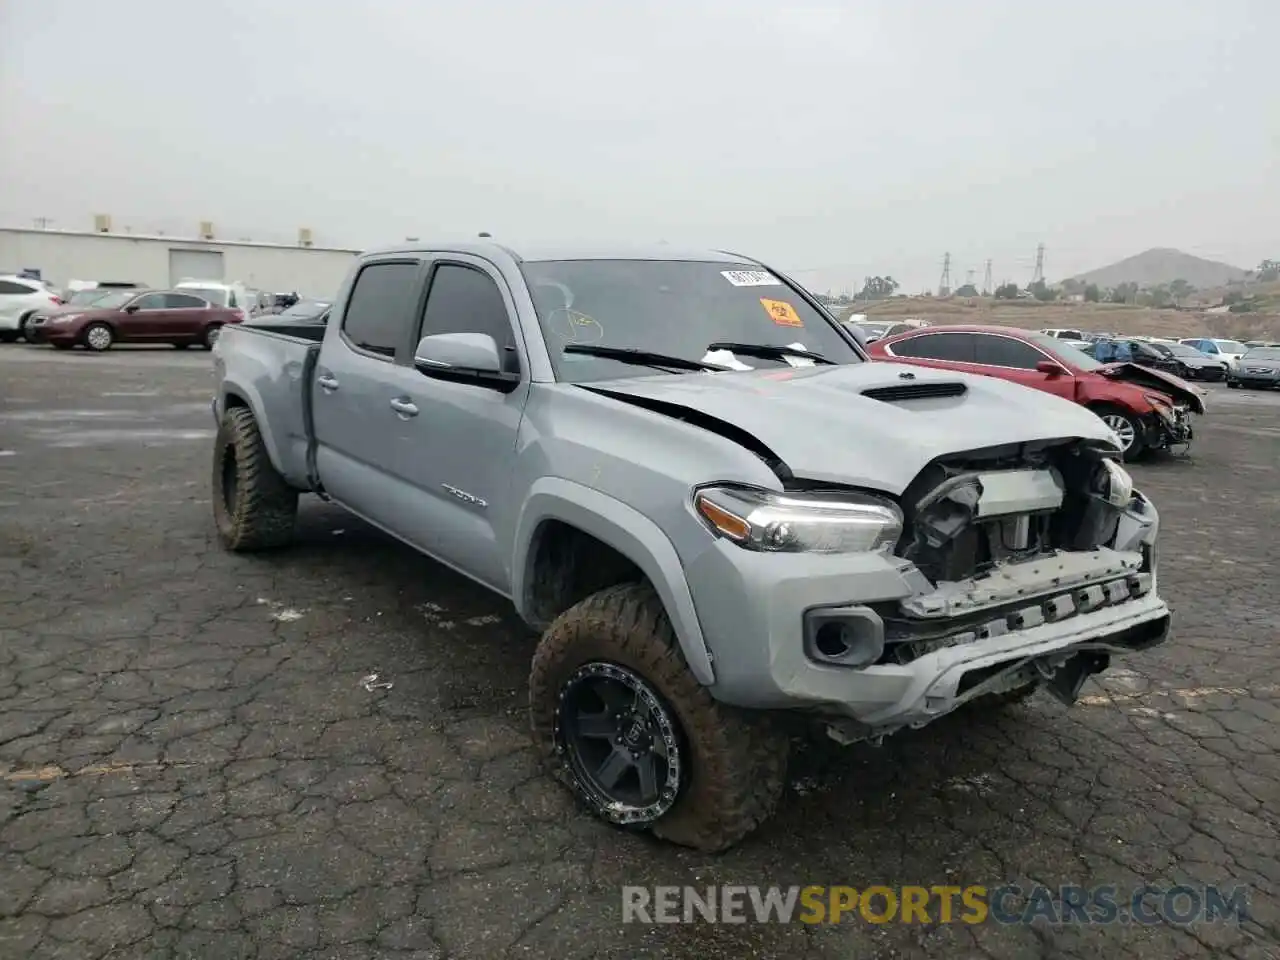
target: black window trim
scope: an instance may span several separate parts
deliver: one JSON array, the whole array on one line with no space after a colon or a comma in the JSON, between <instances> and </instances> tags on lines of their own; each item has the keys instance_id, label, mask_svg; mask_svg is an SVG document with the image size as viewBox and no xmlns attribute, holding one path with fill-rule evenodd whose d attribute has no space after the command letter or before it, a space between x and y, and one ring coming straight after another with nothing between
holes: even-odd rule
<instances>
[{"instance_id":1,"label":"black window trim","mask_svg":"<svg viewBox=\"0 0 1280 960\"><path fill-rule=\"evenodd\" d=\"M351 351L363 357L377 360L395 365L402 356L404 347L402 335L400 344L396 344L396 352L392 356L369 350L355 343L346 333L346 323L348 318L350 302L364 271L372 266L391 265L409 265L417 268L414 283L418 294L412 299L419 309L424 303L424 270L426 263L421 256L400 256L370 258L362 262L351 282L342 305L343 309L338 331L341 340Z\"/></svg>"},{"instance_id":2,"label":"black window trim","mask_svg":"<svg viewBox=\"0 0 1280 960\"><path fill-rule=\"evenodd\" d=\"M988 336L1006 340L1011 340L1029 348L1040 355L1043 360L1049 360L1061 366L1065 366L1060 360L1051 356L1037 345L1021 338L1005 334L985 331L969 331L970 334L976 337ZM975 360L972 365L1004 370L1028 370L1032 372L1037 372L1035 367L1028 368L998 364L982 363ZM975 358L978 354L977 348L978 344L975 340Z\"/></svg>"},{"instance_id":3,"label":"black window trim","mask_svg":"<svg viewBox=\"0 0 1280 960\"><path fill-rule=\"evenodd\" d=\"M426 309L438 269L443 266L456 266L477 272L489 279L496 286L503 301L518 367L516 372L504 375L511 377L514 382L523 382L530 368L522 326L519 322L515 300L504 278L496 268L490 269L483 265L491 262L477 257L475 262L461 258L460 254L445 252L432 255L425 264L426 274L416 312L417 321L411 327L412 334L408 349L408 355L403 365L413 367L416 348L421 339ZM507 349L507 345L498 344L500 354Z\"/></svg>"}]
</instances>

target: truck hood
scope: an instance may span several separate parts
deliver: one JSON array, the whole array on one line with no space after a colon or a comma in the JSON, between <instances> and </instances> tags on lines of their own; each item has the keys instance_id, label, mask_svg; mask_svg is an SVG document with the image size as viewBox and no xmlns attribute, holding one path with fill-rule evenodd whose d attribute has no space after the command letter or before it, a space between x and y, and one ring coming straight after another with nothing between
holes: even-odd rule
<instances>
[{"instance_id":1,"label":"truck hood","mask_svg":"<svg viewBox=\"0 0 1280 960\"><path fill-rule=\"evenodd\" d=\"M775 454L797 478L864 487L900 495L928 463L943 456L995 446L1049 440L1088 439L1116 445L1116 437L1097 415L1073 402L1042 392L993 378L878 361L851 365L618 379L580 385L583 389L697 423L698 413L749 434ZM952 394L896 398L894 393Z\"/></svg>"},{"instance_id":2,"label":"truck hood","mask_svg":"<svg viewBox=\"0 0 1280 960\"><path fill-rule=\"evenodd\" d=\"M1107 364L1097 372L1111 379L1135 384L1168 395L1176 402L1186 403L1196 414L1205 414L1204 393L1177 376L1166 372L1126 362Z\"/></svg>"}]
</instances>

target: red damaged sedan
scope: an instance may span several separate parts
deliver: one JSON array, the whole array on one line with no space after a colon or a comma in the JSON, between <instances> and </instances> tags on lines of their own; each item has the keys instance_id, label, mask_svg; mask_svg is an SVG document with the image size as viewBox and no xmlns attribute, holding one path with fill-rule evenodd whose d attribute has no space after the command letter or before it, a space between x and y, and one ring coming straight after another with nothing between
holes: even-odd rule
<instances>
[{"instance_id":1,"label":"red damaged sedan","mask_svg":"<svg viewBox=\"0 0 1280 960\"><path fill-rule=\"evenodd\" d=\"M997 377L1061 396L1092 409L1118 434L1126 461L1135 459L1147 451L1189 443L1194 433L1190 415L1205 413L1203 394L1184 380L1170 374L1129 363L1101 363L1081 351L1050 336L1017 329L991 326L924 327L879 340L867 345L872 358Z\"/></svg>"},{"instance_id":2,"label":"red damaged sedan","mask_svg":"<svg viewBox=\"0 0 1280 960\"><path fill-rule=\"evenodd\" d=\"M180 348L196 345L211 349L223 324L240 323L243 318L239 310L214 306L205 300L182 291L123 290L106 294L85 307L70 306L34 317L28 328L28 339L36 343L47 343L65 350L80 345L91 351L104 351L119 343L168 343Z\"/></svg>"}]
</instances>

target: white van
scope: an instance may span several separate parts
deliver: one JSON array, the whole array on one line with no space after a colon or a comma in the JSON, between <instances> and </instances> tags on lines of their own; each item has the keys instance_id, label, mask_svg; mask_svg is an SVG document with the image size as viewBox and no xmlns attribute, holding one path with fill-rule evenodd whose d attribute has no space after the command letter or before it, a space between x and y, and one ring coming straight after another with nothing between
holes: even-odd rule
<instances>
[{"instance_id":1,"label":"white van","mask_svg":"<svg viewBox=\"0 0 1280 960\"><path fill-rule=\"evenodd\" d=\"M184 279L175 285L174 289L183 291L202 298L219 307L227 307L240 310L245 321L251 317L256 300L242 283L192 279Z\"/></svg>"}]
</instances>

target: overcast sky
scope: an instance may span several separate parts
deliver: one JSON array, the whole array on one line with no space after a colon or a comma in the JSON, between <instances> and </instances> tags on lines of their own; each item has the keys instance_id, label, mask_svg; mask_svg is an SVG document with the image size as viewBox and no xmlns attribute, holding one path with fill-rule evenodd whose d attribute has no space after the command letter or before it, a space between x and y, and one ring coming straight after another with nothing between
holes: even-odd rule
<instances>
[{"instance_id":1,"label":"overcast sky","mask_svg":"<svg viewBox=\"0 0 1280 960\"><path fill-rule=\"evenodd\" d=\"M45 216L58 228L88 228L96 211L141 231L191 232L206 218L224 235L287 240L308 225L320 243L366 247L404 239L490 231L498 237L642 239L726 247L761 256L818 289L859 285L866 274L891 273L913 291L937 284L943 252L951 251L955 286L991 257L996 279L1029 280L1037 242L1045 242L1051 280L1153 247L1169 246L1247 267L1280 254L1280 114L1275 47L1280 31L1280 0L866 0L820 3L803 0L473 0L342 3L319 0L0 0L0 222L23 225Z\"/></svg>"}]
</instances>

